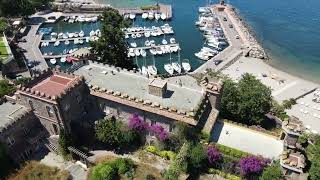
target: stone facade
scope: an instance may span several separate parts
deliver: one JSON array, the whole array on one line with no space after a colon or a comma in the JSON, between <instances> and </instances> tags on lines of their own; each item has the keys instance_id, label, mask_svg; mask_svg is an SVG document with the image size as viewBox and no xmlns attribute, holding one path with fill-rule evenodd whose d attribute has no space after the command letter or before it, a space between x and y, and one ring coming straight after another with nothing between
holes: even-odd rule
<instances>
[{"instance_id":1,"label":"stone facade","mask_svg":"<svg viewBox=\"0 0 320 180\"><path fill-rule=\"evenodd\" d=\"M40 124L38 118L34 115L32 111L27 112L0 133L0 141L7 146L8 153L15 162L18 163L28 159L31 154L39 149L41 144L41 139L47 135L47 133Z\"/></svg>"}]
</instances>

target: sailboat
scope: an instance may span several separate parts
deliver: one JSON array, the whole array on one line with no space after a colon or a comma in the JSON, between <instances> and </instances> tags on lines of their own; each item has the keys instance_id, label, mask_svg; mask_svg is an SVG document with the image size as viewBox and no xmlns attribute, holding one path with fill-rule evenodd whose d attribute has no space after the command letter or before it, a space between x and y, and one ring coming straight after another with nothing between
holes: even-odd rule
<instances>
[{"instance_id":1,"label":"sailboat","mask_svg":"<svg viewBox=\"0 0 320 180\"><path fill-rule=\"evenodd\" d=\"M65 45L69 45L70 43L68 39L65 41Z\"/></svg>"},{"instance_id":2,"label":"sailboat","mask_svg":"<svg viewBox=\"0 0 320 180\"><path fill-rule=\"evenodd\" d=\"M167 17L165 13L162 13L160 17L161 17L162 20L166 20L167 18Z\"/></svg>"},{"instance_id":3,"label":"sailboat","mask_svg":"<svg viewBox=\"0 0 320 180\"><path fill-rule=\"evenodd\" d=\"M144 19L148 18L148 13L144 12L142 15L143 20Z\"/></svg>"},{"instance_id":4,"label":"sailboat","mask_svg":"<svg viewBox=\"0 0 320 180\"><path fill-rule=\"evenodd\" d=\"M170 63L164 64L164 69L171 75L173 75L174 71L174 70L172 66L171 59L172 59L171 56L171 52L170 55Z\"/></svg>"},{"instance_id":5,"label":"sailboat","mask_svg":"<svg viewBox=\"0 0 320 180\"><path fill-rule=\"evenodd\" d=\"M148 69L148 73L151 75L157 75L157 69L155 65L155 60L153 55L153 65L148 66L147 69Z\"/></svg>"},{"instance_id":6,"label":"sailboat","mask_svg":"<svg viewBox=\"0 0 320 180\"><path fill-rule=\"evenodd\" d=\"M84 37L84 31L81 30L79 34L79 37Z\"/></svg>"},{"instance_id":7,"label":"sailboat","mask_svg":"<svg viewBox=\"0 0 320 180\"><path fill-rule=\"evenodd\" d=\"M173 62L172 65L173 69L180 74L181 72L180 57L180 50L178 53L178 62Z\"/></svg>"},{"instance_id":8,"label":"sailboat","mask_svg":"<svg viewBox=\"0 0 320 180\"><path fill-rule=\"evenodd\" d=\"M52 58L51 60L50 58L50 63L54 65L56 64L56 59Z\"/></svg>"},{"instance_id":9,"label":"sailboat","mask_svg":"<svg viewBox=\"0 0 320 180\"><path fill-rule=\"evenodd\" d=\"M146 65L146 58L144 58L144 63L141 69L142 69L141 73L142 71L142 74L147 75L148 73L148 71Z\"/></svg>"},{"instance_id":10,"label":"sailboat","mask_svg":"<svg viewBox=\"0 0 320 180\"><path fill-rule=\"evenodd\" d=\"M182 67L185 72L189 72L191 70L191 66L188 59L184 59L182 62Z\"/></svg>"},{"instance_id":11,"label":"sailboat","mask_svg":"<svg viewBox=\"0 0 320 180\"><path fill-rule=\"evenodd\" d=\"M158 20L162 17L161 16L159 13L155 13L155 16L154 16L156 20Z\"/></svg>"},{"instance_id":12,"label":"sailboat","mask_svg":"<svg viewBox=\"0 0 320 180\"><path fill-rule=\"evenodd\" d=\"M131 20L135 19L136 15L133 13L132 12L129 16L129 17Z\"/></svg>"},{"instance_id":13,"label":"sailboat","mask_svg":"<svg viewBox=\"0 0 320 180\"><path fill-rule=\"evenodd\" d=\"M143 57L146 57L147 54L145 50L143 48L142 50L141 48L140 53Z\"/></svg>"},{"instance_id":14,"label":"sailboat","mask_svg":"<svg viewBox=\"0 0 320 180\"><path fill-rule=\"evenodd\" d=\"M154 19L154 14L151 10L148 14L148 18L151 20Z\"/></svg>"}]
</instances>

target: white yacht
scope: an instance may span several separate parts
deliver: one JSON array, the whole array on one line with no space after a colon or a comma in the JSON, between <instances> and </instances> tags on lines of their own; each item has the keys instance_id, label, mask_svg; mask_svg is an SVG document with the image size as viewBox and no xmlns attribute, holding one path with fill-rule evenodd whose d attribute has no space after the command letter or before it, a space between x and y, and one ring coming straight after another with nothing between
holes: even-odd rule
<instances>
[{"instance_id":1,"label":"white yacht","mask_svg":"<svg viewBox=\"0 0 320 180\"><path fill-rule=\"evenodd\" d=\"M139 49L135 49L134 52L137 57L141 55Z\"/></svg>"},{"instance_id":2,"label":"white yacht","mask_svg":"<svg viewBox=\"0 0 320 180\"><path fill-rule=\"evenodd\" d=\"M60 62L64 63L65 61L66 63L66 57L64 55L62 58L61 56Z\"/></svg>"},{"instance_id":3,"label":"white yacht","mask_svg":"<svg viewBox=\"0 0 320 180\"><path fill-rule=\"evenodd\" d=\"M129 35L127 34L125 34L125 39L128 39L129 37Z\"/></svg>"},{"instance_id":4,"label":"white yacht","mask_svg":"<svg viewBox=\"0 0 320 180\"><path fill-rule=\"evenodd\" d=\"M79 34L79 37L84 37L84 31L81 30Z\"/></svg>"},{"instance_id":5,"label":"white yacht","mask_svg":"<svg viewBox=\"0 0 320 180\"><path fill-rule=\"evenodd\" d=\"M138 38L140 38L142 35L139 33L137 33L136 36Z\"/></svg>"},{"instance_id":6,"label":"white yacht","mask_svg":"<svg viewBox=\"0 0 320 180\"><path fill-rule=\"evenodd\" d=\"M144 36L148 38L149 36L150 38L150 34L151 35L149 31L148 31L144 33Z\"/></svg>"},{"instance_id":7,"label":"white yacht","mask_svg":"<svg viewBox=\"0 0 320 180\"><path fill-rule=\"evenodd\" d=\"M142 15L143 20L144 19L148 18L148 13L144 12Z\"/></svg>"},{"instance_id":8,"label":"white yacht","mask_svg":"<svg viewBox=\"0 0 320 180\"><path fill-rule=\"evenodd\" d=\"M131 20L135 19L136 15L133 13L132 12L129 16L129 17Z\"/></svg>"},{"instance_id":9,"label":"white yacht","mask_svg":"<svg viewBox=\"0 0 320 180\"><path fill-rule=\"evenodd\" d=\"M162 55L163 53L162 49L159 47L157 47L156 50L157 54Z\"/></svg>"},{"instance_id":10,"label":"white yacht","mask_svg":"<svg viewBox=\"0 0 320 180\"><path fill-rule=\"evenodd\" d=\"M134 57L135 56L134 49L130 48L128 54L130 57Z\"/></svg>"},{"instance_id":11,"label":"white yacht","mask_svg":"<svg viewBox=\"0 0 320 180\"><path fill-rule=\"evenodd\" d=\"M74 35L75 38L79 37L79 33L77 32L75 32Z\"/></svg>"},{"instance_id":12,"label":"white yacht","mask_svg":"<svg viewBox=\"0 0 320 180\"><path fill-rule=\"evenodd\" d=\"M134 48L138 47L137 46L136 42L132 42L131 44L130 42L130 46Z\"/></svg>"},{"instance_id":13,"label":"white yacht","mask_svg":"<svg viewBox=\"0 0 320 180\"><path fill-rule=\"evenodd\" d=\"M169 64L164 64L164 68L171 76L174 72L174 70L171 63L167 63Z\"/></svg>"},{"instance_id":14,"label":"white yacht","mask_svg":"<svg viewBox=\"0 0 320 180\"><path fill-rule=\"evenodd\" d=\"M181 72L181 65L177 62L173 62L172 65L173 69L180 74Z\"/></svg>"},{"instance_id":15,"label":"white yacht","mask_svg":"<svg viewBox=\"0 0 320 180\"><path fill-rule=\"evenodd\" d=\"M189 72L191 70L191 66L188 59L186 59L182 61L182 67L185 72Z\"/></svg>"},{"instance_id":16,"label":"white yacht","mask_svg":"<svg viewBox=\"0 0 320 180\"><path fill-rule=\"evenodd\" d=\"M162 42L163 45L167 45L168 43L166 39L163 39Z\"/></svg>"},{"instance_id":17,"label":"white yacht","mask_svg":"<svg viewBox=\"0 0 320 180\"><path fill-rule=\"evenodd\" d=\"M176 42L175 38L170 38L170 42L171 44L175 44Z\"/></svg>"},{"instance_id":18,"label":"white yacht","mask_svg":"<svg viewBox=\"0 0 320 180\"><path fill-rule=\"evenodd\" d=\"M89 35L91 36L95 36L96 34L94 30L93 30L91 31L90 31Z\"/></svg>"},{"instance_id":19,"label":"white yacht","mask_svg":"<svg viewBox=\"0 0 320 180\"><path fill-rule=\"evenodd\" d=\"M67 39L64 44L67 45L71 44L70 43L68 39Z\"/></svg>"},{"instance_id":20,"label":"white yacht","mask_svg":"<svg viewBox=\"0 0 320 180\"><path fill-rule=\"evenodd\" d=\"M151 75L157 75L157 68L153 65L151 65L147 67L148 73Z\"/></svg>"},{"instance_id":21,"label":"white yacht","mask_svg":"<svg viewBox=\"0 0 320 180\"><path fill-rule=\"evenodd\" d=\"M57 59L53 58L51 60L50 58L50 63L54 65L56 64L56 60Z\"/></svg>"},{"instance_id":22,"label":"white yacht","mask_svg":"<svg viewBox=\"0 0 320 180\"><path fill-rule=\"evenodd\" d=\"M68 33L69 35L68 31L66 34L63 34L62 38L65 39L69 38L68 37Z\"/></svg>"},{"instance_id":23,"label":"white yacht","mask_svg":"<svg viewBox=\"0 0 320 180\"><path fill-rule=\"evenodd\" d=\"M59 46L60 45L60 41L59 40L55 42L54 45L55 46Z\"/></svg>"},{"instance_id":24,"label":"white yacht","mask_svg":"<svg viewBox=\"0 0 320 180\"><path fill-rule=\"evenodd\" d=\"M162 16L158 13L154 13L156 14L154 16L156 20L159 20L161 17Z\"/></svg>"},{"instance_id":25,"label":"white yacht","mask_svg":"<svg viewBox=\"0 0 320 180\"><path fill-rule=\"evenodd\" d=\"M146 57L147 55L146 51L143 49L141 49L140 52L141 56Z\"/></svg>"},{"instance_id":26,"label":"white yacht","mask_svg":"<svg viewBox=\"0 0 320 180\"><path fill-rule=\"evenodd\" d=\"M148 18L151 20L154 19L154 14L151 10L148 14Z\"/></svg>"},{"instance_id":27,"label":"white yacht","mask_svg":"<svg viewBox=\"0 0 320 180\"><path fill-rule=\"evenodd\" d=\"M157 55L157 53L156 49L152 48L150 49L149 50L152 55Z\"/></svg>"},{"instance_id":28,"label":"white yacht","mask_svg":"<svg viewBox=\"0 0 320 180\"><path fill-rule=\"evenodd\" d=\"M167 19L167 15L164 13L162 13L160 17L161 17L162 20L166 20Z\"/></svg>"},{"instance_id":29,"label":"white yacht","mask_svg":"<svg viewBox=\"0 0 320 180\"><path fill-rule=\"evenodd\" d=\"M150 41L148 40L145 41L145 46L147 47L151 45Z\"/></svg>"},{"instance_id":30,"label":"white yacht","mask_svg":"<svg viewBox=\"0 0 320 180\"><path fill-rule=\"evenodd\" d=\"M68 36L69 38L73 38L74 37L74 33L69 33Z\"/></svg>"},{"instance_id":31,"label":"white yacht","mask_svg":"<svg viewBox=\"0 0 320 180\"><path fill-rule=\"evenodd\" d=\"M133 39L137 38L136 34L132 34L131 36Z\"/></svg>"},{"instance_id":32,"label":"white yacht","mask_svg":"<svg viewBox=\"0 0 320 180\"><path fill-rule=\"evenodd\" d=\"M146 67L144 66L142 66L142 72L141 70L142 74L147 75L148 73L148 71Z\"/></svg>"}]
</instances>

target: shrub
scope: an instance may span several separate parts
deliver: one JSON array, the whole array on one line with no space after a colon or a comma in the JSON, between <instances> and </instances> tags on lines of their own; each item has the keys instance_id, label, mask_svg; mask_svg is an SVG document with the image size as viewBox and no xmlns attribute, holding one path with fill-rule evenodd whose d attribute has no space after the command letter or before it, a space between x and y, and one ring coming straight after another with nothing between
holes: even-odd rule
<instances>
[{"instance_id":1,"label":"shrub","mask_svg":"<svg viewBox=\"0 0 320 180\"><path fill-rule=\"evenodd\" d=\"M134 113L130 119L129 120L128 125L129 129L130 129L134 131L142 133L143 132L148 128L148 124L141 119L138 115L137 113Z\"/></svg>"},{"instance_id":2,"label":"shrub","mask_svg":"<svg viewBox=\"0 0 320 180\"><path fill-rule=\"evenodd\" d=\"M176 154L174 152L170 151L164 151L166 150L162 151L158 150L155 146L148 146L146 149L147 151L151 153L159 156L165 159L172 160L174 160L176 156Z\"/></svg>"},{"instance_id":3,"label":"shrub","mask_svg":"<svg viewBox=\"0 0 320 180\"><path fill-rule=\"evenodd\" d=\"M224 172L217 169L209 168L208 172L212 174L216 174L225 178L229 180L241 180L241 178L235 175L229 174Z\"/></svg>"},{"instance_id":4,"label":"shrub","mask_svg":"<svg viewBox=\"0 0 320 180\"><path fill-rule=\"evenodd\" d=\"M131 159L125 158L119 158L112 162L113 165L114 163L115 168L119 169L118 170L118 174L124 174L132 169L133 169L134 165L133 161Z\"/></svg>"},{"instance_id":5,"label":"shrub","mask_svg":"<svg viewBox=\"0 0 320 180\"><path fill-rule=\"evenodd\" d=\"M146 150L151 153L156 154L157 154L157 150L158 151L156 147L154 146L147 146Z\"/></svg>"},{"instance_id":6,"label":"shrub","mask_svg":"<svg viewBox=\"0 0 320 180\"><path fill-rule=\"evenodd\" d=\"M283 178L283 177L279 163L272 165L265 168L260 178L258 179L261 180L282 180Z\"/></svg>"},{"instance_id":7,"label":"shrub","mask_svg":"<svg viewBox=\"0 0 320 180\"><path fill-rule=\"evenodd\" d=\"M220 160L222 156L220 152L215 148L212 146L208 146L207 150L207 154L209 162L209 163L213 165L214 164L219 160Z\"/></svg>"},{"instance_id":8,"label":"shrub","mask_svg":"<svg viewBox=\"0 0 320 180\"><path fill-rule=\"evenodd\" d=\"M0 97L4 97L2 96L7 95L14 92L16 88L12 85L10 84L8 80L0 80Z\"/></svg>"},{"instance_id":9,"label":"shrub","mask_svg":"<svg viewBox=\"0 0 320 180\"><path fill-rule=\"evenodd\" d=\"M149 128L149 130L153 132L160 141L164 141L164 140L168 139L169 135L167 131L160 125L156 124L152 125Z\"/></svg>"},{"instance_id":10,"label":"shrub","mask_svg":"<svg viewBox=\"0 0 320 180\"><path fill-rule=\"evenodd\" d=\"M193 145L193 146L190 151L189 158L189 165L190 165L192 169L199 169L203 167L207 159L207 155L206 151L203 146L203 145L198 143L198 144Z\"/></svg>"},{"instance_id":11,"label":"shrub","mask_svg":"<svg viewBox=\"0 0 320 180\"><path fill-rule=\"evenodd\" d=\"M214 147L218 149L222 154L228 155L239 159L240 158L246 157L251 155L251 154L232 148L219 144L214 144Z\"/></svg>"},{"instance_id":12,"label":"shrub","mask_svg":"<svg viewBox=\"0 0 320 180\"><path fill-rule=\"evenodd\" d=\"M146 180L156 180L156 179L153 175L149 174L146 176Z\"/></svg>"},{"instance_id":13,"label":"shrub","mask_svg":"<svg viewBox=\"0 0 320 180\"><path fill-rule=\"evenodd\" d=\"M115 179L117 175L116 170L116 169L111 166L111 165L107 163L102 163L104 164L99 164L93 168L93 169L90 180L111 180Z\"/></svg>"},{"instance_id":14,"label":"shrub","mask_svg":"<svg viewBox=\"0 0 320 180\"><path fill-rule=\"evenodd\" d=\"M240 165L241 172L244 176L251 175L255 175L260 174L265 166L267 165L268 161L264 159L260 159L254 156L251 156L243 158L239 161L239 167Z\"/></svg>"}]
</instances>

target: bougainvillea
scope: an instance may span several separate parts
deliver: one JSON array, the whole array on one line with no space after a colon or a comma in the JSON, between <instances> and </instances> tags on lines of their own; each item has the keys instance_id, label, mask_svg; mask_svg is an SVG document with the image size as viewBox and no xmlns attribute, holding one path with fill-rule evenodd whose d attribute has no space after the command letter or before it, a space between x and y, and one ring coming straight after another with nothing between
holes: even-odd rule
<instances>
[{"instance_id":1,"label":"bougainvillea","mask_svg":"<svg viewBox=\"0 0 320 180\"><path fill-rule=\"evenodd\" d=\"M222 155L216 148L212 146L208 146L207 151L208 159L210 164L214 164L215 163L219 160L221 159Z\"/></svg>"},{"instance_id":2,"label":"bougainvillea","mask_svg":"<svg viewBox=\"0 0 320 180\"><path fill-rule=\"evenodd\" d=\"M149 128L149 130L155 134L155 135L160 141L164 141L164 140L168 139L169 135L167 131L160 125L156 124L152 125Z\"/></svg>"},{"instance_id":3,"label":"bougainvillea","mask_svg":"<svg viewBox=\"0 0 320 180\"><path fill-rule=\"evenodd\" d=\"M141 119L138 115L139 114L134 113L136 114L133 114L131 118L129 120L128 125L129 129L139 132L143 132L148 128L148 124Z\"/></svg>"},{"instance_id":4,"label":"bougainvillea","mask_svg":"<svg viewBox=\"0 0 320 180\"><path fill-rule=\"evenodd\" d=\"M246 176L246 175L253 174L257 174L261 173L263 169L269 162L269 160L261 158L259 158L254 156L250 156L248 157L242 158L239 162L240 170L241 168L241 173Z\"/></svg>"}]
</instances>

